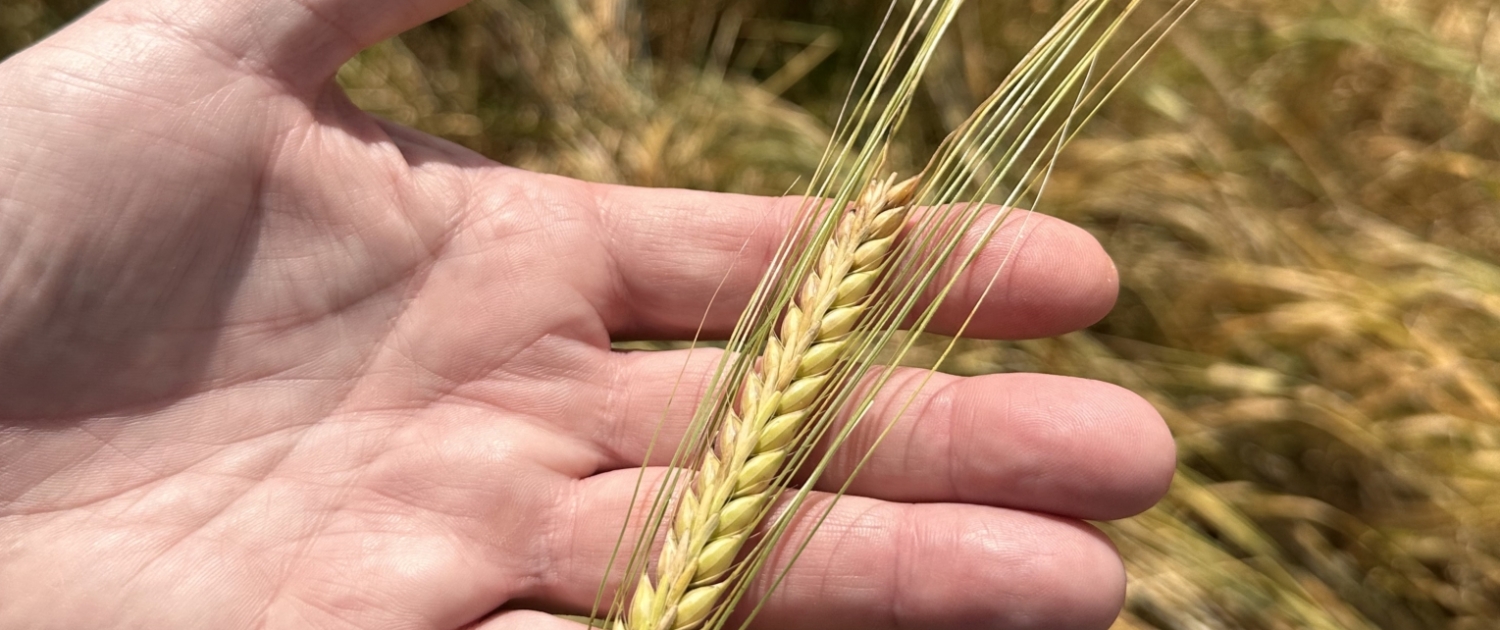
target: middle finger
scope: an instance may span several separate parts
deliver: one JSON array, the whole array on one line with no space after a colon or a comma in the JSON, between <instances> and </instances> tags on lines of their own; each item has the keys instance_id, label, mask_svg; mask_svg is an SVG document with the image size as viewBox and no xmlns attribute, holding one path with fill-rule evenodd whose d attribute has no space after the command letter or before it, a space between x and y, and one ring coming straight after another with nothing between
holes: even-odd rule
<instances>
[{"instance_id":1,"label":"middle finger","mask_svg":"<svg viewBox=\"0 0 1500 630\"><path fill-rule=\"evenodd\" d=\"M818 487L834 491L844 483L889 424L890 430L849 486L852 493L894 501L956 501L1046 512L1085 519L1113 519L1147 509L1164 494L1175 467L1175 446L1162 418L1145 400L1123 388L1101 382L1051 375L1017 374L959 377L900 367L877 395L870 409L831 462ZM606 468L669 464L675 447L690 428L695 404L722 352L711 348L688 351L614 353L613 409L607 410L609 427L591 436L613 462ZM649 449L658 424L657 448Z\"/></svg>"}]
</instances>

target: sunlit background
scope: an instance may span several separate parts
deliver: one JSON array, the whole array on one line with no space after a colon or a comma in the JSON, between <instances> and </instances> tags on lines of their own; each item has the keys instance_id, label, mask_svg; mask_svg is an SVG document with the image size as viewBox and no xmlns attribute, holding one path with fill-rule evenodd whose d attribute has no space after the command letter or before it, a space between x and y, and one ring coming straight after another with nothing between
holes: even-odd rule
<instances>
[{"instance_id":1,"label":"sunlit background","mask_svg":"<svg viewBox=\"0 0 1500 630\"><path fill-rule=\"evenodd\" d=\"M1180 442L1180 474L1168 500L1144 516L1106 526L1126 558L1133 581L1119 628L1303 628L1472 629L1500 627L1500 213L1500 5L1491 0L1208 0L1180 27L1064 156L1040 209L1090 228L1116 259L1124 279L1120 305L1091 330L1057 339L1000 344L967 341L947 369L962 373L1029 370L1102 378L1144 393L1167 418ZM362 54L338 75L357 104L380 115L454 140L508 164L599 181L777 194L812 172L857 63L878 24L885 0L480 0L466 8ZM909 169L990 90L1064 8L1057 0L972 1L930 72L897 160ZM91 4L74 0L5 0L0 5L0 57L36 41Z\"/></svg>"}]
</instances>

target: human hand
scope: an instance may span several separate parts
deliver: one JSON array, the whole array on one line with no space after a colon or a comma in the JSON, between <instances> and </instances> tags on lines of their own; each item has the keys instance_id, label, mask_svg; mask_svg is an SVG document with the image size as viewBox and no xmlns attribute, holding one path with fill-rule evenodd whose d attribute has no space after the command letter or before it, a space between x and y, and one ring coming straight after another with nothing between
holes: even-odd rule
<instances>
[{"instance_id":1,"label":"human hand","mask_svg":"<svg viewBox=\"0 0 1500 630\"><path fill-rule=\"evenodd\" d=\"M0 66L0 628L579 628L537 610L586 613L592 603L650 437L685 360L683 353L612 353L610 339L686 337L694 331L723 279L707 330L728 331L796 208L796 201L597 185L506 168L445 142L379 121L355 109L330 79L356 50L455 7L459 2L316 0L116 0ZM1160 418L1139 398L1112 386L1059 376L935 377L833 513L759 620L765 628L1105 628L1119 609L1124 577L1113 547L1083 520L1122 517L1146 508L1166 490L1174 449ZM1095 322L1113 303L1117 277L1099 245L1079 229L1037 216L972 335L1010 338L1058 334ZM939 327L953 327L1004 256L1002 234ZM688 360L687 384L700 383L715 357L702 349ZM693 405L676 403L661 441L673 444ZM893 381L886 397L897 402L919 380L910 373ZM854 463L840 460L823 481L836 488Z\"/></svg>"}]
</instances>

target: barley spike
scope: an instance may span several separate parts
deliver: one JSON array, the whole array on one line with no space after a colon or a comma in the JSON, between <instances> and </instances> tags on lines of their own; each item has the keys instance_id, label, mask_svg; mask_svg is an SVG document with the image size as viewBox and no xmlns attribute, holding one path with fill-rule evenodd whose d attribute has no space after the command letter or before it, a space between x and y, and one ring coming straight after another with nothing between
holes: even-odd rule
<instances>
[{"instance_id":1,"label":"barley spike","mask_svg":"<svg viewBox=\"0 0 1500 630\"><path fill-rule=\"evenodd\" d=\"M737 404L733 405L691 483L686 486L656 568L654 581L643 575L636 588L625 620L616 623L616 630L696 630L710 616L723 593L737 555L762 516L774 479L793 450L809 411L849 344L849 334L869 304L868 295L884 268L894 242L905 221L920 179L915 177L896 183L894 175L884 180L872 180L854 204L840 216L832 234L772 332L756 366L747 374Z\"/></svg>"}]
</instances>

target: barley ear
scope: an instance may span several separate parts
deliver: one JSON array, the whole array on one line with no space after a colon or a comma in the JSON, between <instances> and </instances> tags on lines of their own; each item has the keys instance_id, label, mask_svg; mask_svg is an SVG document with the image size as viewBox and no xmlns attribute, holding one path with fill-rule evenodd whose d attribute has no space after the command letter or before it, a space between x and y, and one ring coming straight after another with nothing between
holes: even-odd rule
<instances>
[{"instance_id":1,"label":"barley ear","mask_svg":"<svg viewBox=\"0 0 1500 630\"><path fill-rule=\"evenodd\" d=\"M864 311L906 218L920 181L915 177L897 183L894 177L871 181L850 209L843 211L811 270L805 276L769 338L757 364L745 378L740 398L705 455L693 482L688 484L657 564L655 582L643 575L634 593L624 624L615 626L627 630L695 630L709 617L719 602L740 551L767 509L775 479L779 476L831 374L849 346L848 337Z\"/></svg>"}]
</instances>

